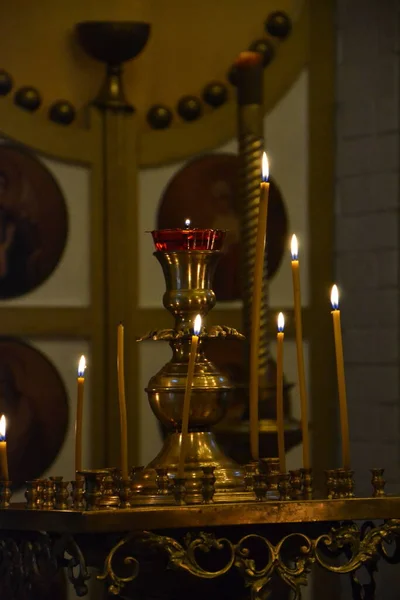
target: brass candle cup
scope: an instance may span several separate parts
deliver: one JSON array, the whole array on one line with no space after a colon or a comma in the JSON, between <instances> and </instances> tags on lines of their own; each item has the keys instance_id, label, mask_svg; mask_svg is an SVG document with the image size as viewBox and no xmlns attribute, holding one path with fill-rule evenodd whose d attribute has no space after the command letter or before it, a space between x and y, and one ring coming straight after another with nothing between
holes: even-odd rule
<instances>
[{"instance_id":1,"label":"brass candle cup","mask_svg":"<svg viewBox=\"0 0 400 600\"><path fill-rule=\"evenodd\" d=\"M71 482L71 490L72 506L74 510L80 510L78 511L84 510L85 506L84 499L84 479L81 475L77 480Z\"/></svg>"},{"instance_id":2,"label":"brass candle cup","mask_svg":"<svg viewBox=\"0 0 400 600\"><path fill-rule=\"evenodd\" d=\"M262 501L266 500L267 494L267 475L263 473L257 473L253 476L254 486L254 492L256 496L256 501Z\"/></svg>"},{"instance_id":3,"label":"brass candle cup","mask_svg":"<svg viewBox=\"0 0 400 600\"><path fill-rule=\"evenodd\" d=\"M290 478L291 496L293 500L301 500L303 497L303 489L302 474L300 468L295 470L290 470L289 472Z\"/></svg>"},{"instance_id":4,"label":"brass candle cup","mask_svg":"<svg viewBox=\"0 0 400 600\"><path fill-rule=\"evenodd\" d=\"M55 491L54 482L52 479L48 479L43 482L43 504L42 508L45 510L53 510L55 503Z\"/></svg>"},{"instance_id":5,"label":"brass candle cup","mask_svg":"<svg viewBox=\"0 0 400 600\"><path fill-rule=\"evenodd\" d=\"M187 478L174 477L172 480L171 490L175 500L176 504L181 506L186 504L187 489L186 488Z\"/></svg>"},{"instance_id":6,"label":"brass candle cup","mask_svg":"<svg viewBox=\"0 0 400 600\"><path fill-rule=\"evenodd\" d=\"M350 469L344 469L343 480L344 493L346 498L353 498L355 497L354 488L354 481L353 477L354 475L354 471Z\"/></svg>"},{"instance_id":7,"label":"brass candle cup","mask_svg":"<svg viewBox=\"0 0 400 600\"><path fill-rule=\"evenodd\" d=\"M30 481L26 481L26 489L24 495L26 499L26 508L32 510L36 510L40 508L40 505L38 504L39 492L40 483L40 479L35 479Z\"/></svg>"},{"instance_id":8,"label":"brass candle cup","mask_svg":"<svg viewBox=\"0 0 400 600\"><path fill-rule=\"evenodd\" d=\"M383 497L386 495L384 490L386 483L383 476L384 472L384 468L373 468L370 470L372 475L371 483L373 487L373 491L372 496L375 497Z\"/></svg>"},{"instance_id":9,"label":"brass candle cup","mask_svg":"<svg viewBox=\"0 0 400 600\"><path fill-rule=\"evenodd\" d=\"M302 484L303 498L309 500L313 498L313 477L312 468L300 468Z\"/></svg>"},{"instance_id":10,"label":"brass candle cup","mask_svg":"<svg viewBox=\"0 0 400 600\"><path fill-rule=\"evenodd\" d=\"M328 499L334 499L336 496L336 488L337 484L336 471L333 469L328 469L330 470L325 470L325 477L326 495Z\"/></svg>"},{"instance_id":11,"label":"brass candle cup","mask_svg":"<svg viewBox=\"0 0 400 600\"><path fill-rule=\"evenodd\" d=\"M335 470L336 484L336 493L335 498L340 499L342 499L346 497L346 476L345 471L343 468L339 468Z\"/></svg>"},{"instance_id":12,"label":"brass candle cup","mask_svg":"<svg viewBox=\"0 0 400 600\"><path fill-rule=\"evenodd\" d=\"M99 502L102 496L104 478L108 475L108 471L104 469L100 470L82 470L77 473L78 476L83 476L85 481L85 490L84 495L87 511L93 511L99 509Z\"/></svg>"},{"instance_id":13,"label":"brass candle cup","mask_svg":"<svg viewBox=\"0 0 400 600\"><path fill-rule=\"evenodd\" d=\"M62 476L57 477L52 477L50 478L54 485L54 508L58 510L68 510L69 490L69 486L70 482L64 481Z\"/></svg>"},{"instance_id":14,"label":"brass candle cup","mask_svg":"<svg viewBox=\"0 0 400 600\"><path fill-rule=\"evenodd\" d=\"M120 483L118 479L116 484L116 480L115 471L118 471L118 469L110 468L111 469L106 469L107 473L104 477L101 492L102 492L101 496L98 501L98 506L102 508L117 508L120 503L120 494L119 496ZM116 486L117 484L117 488L118 492L116 492Z\"/></svg>"},{"instance_id":15,"label":"brass candle cup","mask_svg":"<svg viewBox=\"0 0 400 600\"><path fill-rule=\"evenodd\" d=\"M1 481L0 482L0 508L8 508L10 505L10 501L12 496L12 492L11 488L12 482L7 480L3 480Z\"/></svg>"},{"instance_id":16,"label":"brass candle cup","mask_svg":"<svg viewBox=\"0 0 400 600\"><path fill-rule=\"evenodd\" d=\"M278 484L279 494L279 500L284 501L292 500L291 499L290 473L280 473L279 476Z\"/></svg>"}]
</instances>

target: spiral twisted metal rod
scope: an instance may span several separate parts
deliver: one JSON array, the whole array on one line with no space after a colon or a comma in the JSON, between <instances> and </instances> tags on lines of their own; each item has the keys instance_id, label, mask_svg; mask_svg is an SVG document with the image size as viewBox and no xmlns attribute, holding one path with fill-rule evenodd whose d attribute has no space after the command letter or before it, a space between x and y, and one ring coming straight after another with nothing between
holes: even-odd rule
<instances>
[{"instance_id":1,"label":"spiral twisted metal rod","mask_svg":"<svg viewBox=\"0 0 400 600\"><path fill-rule=\"evenodd\" d=\"M243 324L245 336L248 341L246 355L248 365L248 352L251 330L251 313L256 249L255 245L257 232L260 194L261 170L261 161L263 149L263 138L251 132L239 134L239 154L240 158L239 177L239 194L242 213L241 218L241 252L243 315ZM265 257L264 262L264 271L262 301L260 317L259 373L261 377L267 370L269 355L269 340L268 335L269 313L269 294L267 276L267 261Z\"/></svg>"}]
</instances>

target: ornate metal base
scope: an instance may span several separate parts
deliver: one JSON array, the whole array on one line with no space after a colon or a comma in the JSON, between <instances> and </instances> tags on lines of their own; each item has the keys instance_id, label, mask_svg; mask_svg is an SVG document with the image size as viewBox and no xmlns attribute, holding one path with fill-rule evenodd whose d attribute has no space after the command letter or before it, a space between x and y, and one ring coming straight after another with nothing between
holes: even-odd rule
<instances>
[{"instance_id":1,"label":"ornate metal base","mask_svg":"<svg viewBox=\"0 0 400 600\"><path fill-rule=\"evenodd\" d=\"M226 502L232 500L247 500L252 499L252 495L245 491L243 469L233 461L223 454L218 445L214 433L196 431L189 434L188 452L185 467L185 472L188 503L202 503L202 498L200 486L204 466L215 466L216 485L216 492L214 496L214 502ZM175 432L168 435L160 452L144 471L139 472L135 479L134 489L141 494L155 496L157 488L156 481L156 469L163 468L168 469L169 475L175 475L178 467L180 448L180 433Z\"/></svg>"},{"instance_id":2,"label":"ornate metal base","mask_svg":"<svg viewBox=\"0 0 400 600\"><path fill-rule=\"evenodd\" d=\"M84 596L87 592L88 566L99 570L98 579L105 582L109 593L129 599L181 600L185 598L218 600L241 600L249 594L252 600L281 600L286 590L291 590L293 598L301 600L301 591L314 564L332 573L350 575L354 600L376 599L374 575L380 558L392 564L400 562L400 519L388 519L376 525L371 520L383 520L389 513L399 514L400 497L293 502L265 502L242 505L229 504L220 506L184 507L146 507L114 512L40 511L14 507L0 511L0 597L15 600L30 598L32 590L45 589L51 582L56 572L64 567L77 595ZM356 573L363 566L369 575L369 581L361 583ZM354 520L366 521L360 527Z\"/></svg>"}]
</instances>

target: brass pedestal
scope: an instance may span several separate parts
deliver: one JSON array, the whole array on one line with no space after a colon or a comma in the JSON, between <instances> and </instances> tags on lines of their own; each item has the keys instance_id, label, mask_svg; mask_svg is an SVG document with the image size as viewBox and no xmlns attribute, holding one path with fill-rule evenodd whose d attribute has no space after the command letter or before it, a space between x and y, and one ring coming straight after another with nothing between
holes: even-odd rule
<instances>
[{"instance_id":1,"label":"brass pedestal","mask_svg":"<svg viewBox=\"0 0 400 600\"><path fill-rule=\"evenodd\" d=\"M250 499L251 495L245 491L243 470L236 462L224 455L216 441L215 434L209 431L195 431L189 433L188 451L185 463L185 470L187 495L186 499L189 504L202 503L201 484L200 478L203 476L203 466L217 466L215 471L216 481L216 492L214 496L214 502L225 502ZM153 496L153 503L158 504L159 500L156 494L156 468L166 468L171 476L175 474L178 466L181 434L177 431L167 434L163 447L159 453L150 463L135 479L137 492Z\"/></svg>"}]
</instances>

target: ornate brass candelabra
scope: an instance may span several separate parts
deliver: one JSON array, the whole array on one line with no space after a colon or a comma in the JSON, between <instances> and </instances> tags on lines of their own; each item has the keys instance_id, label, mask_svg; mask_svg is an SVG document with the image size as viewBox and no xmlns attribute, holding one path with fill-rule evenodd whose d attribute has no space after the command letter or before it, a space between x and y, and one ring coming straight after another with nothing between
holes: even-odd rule
<instances>
[{"instance_id":1,"label":"ornate brass candelabra","mask_svg":"<svg viewBox=\"0 0 400 600\"><path fill-rule=\"evenodd\" d=\"M212 280L216 265L221 253L220 246L224 237L224 232L218 232L218 244L210 244L210 249L197 249L197 245L188 249L180 250L161 249L156 251L155 255L162 268L166 284L163 300L164 307L175 317L174 329L151 332L142 338L168 341L172 350L172 358L158 373L151 378L146 390L151 408L159 421L169 431L163 448L146 469L139 473L135 479L135 492L146 495L156 503L163 501L156 493L156 474L158 469L166 469L170 475L175 475L179 458L181 438L181 420L194 318L198 313L204 318L215 304L215 295L212 289ZM204 326L201 330L192 389L189 422L189 440L187 456L185 462L185 474L188 497L189 502L203 501L199 488L204 466L215 466L216 486L215 501L249 496L244 487L243 471L234 461L223 454L217 443L211 427L220 421L225 414L233 391L233 386L228 377L219 370L204 354L203 341L211 337L244 338L238 332L227 327L215 327L208 329ZM138 501L143 499L138 495Z\"/></svg>"},{"instance_id":2,"label":"ornate brass candelabra","mask_svg":"<svg viewBox=\"0 0 400 600\"><path fill-rule=\"evenodd\" d=\"M248 594L252 600L287 599L289 590L298 600L313 564L333 573L350 575L354 600L375 599L374 575L379 558L391 563L400 562L400 497L385 497L383 469L372 469L372 497L355 498L353 472L350 468L326 470L326 493L313 491L311 469L299 469L280 474L278 458L265 458L240 468L218 448L211 426L223 418L233 390L231 382L205 357L202 346L205 339L244 337L235 330L220 326L201 329L189 418L189 448L186 458L183 478L177 476L182 409L194 315L200 313L204 318L216 302L211 284L224 233L209 231L203 240L198 231L184 233L185 243L172 248L156 239L156 256L162 267L166 282L164 305L175 317L175 328L150 332L141 339L168 340L172 349L172 358L149 382L147 392L152 409L159 420L169 431L162 450L147 467L132 467L130 479L121 479L119 468L80 471L72 485L59 476L27 482L25 505L11 503L11 481L0 482L0 597L12 600L40 598L58 571L64 567L78 597L87 595L88 565L97 571L97 579L105 582L108 592L128 599L199 600L203 598L241 600ZM356 574L364 566L370 579L362 584ZM391 543L395 550L390 554L385 547Z\"/></svg>"}]
</instances>

